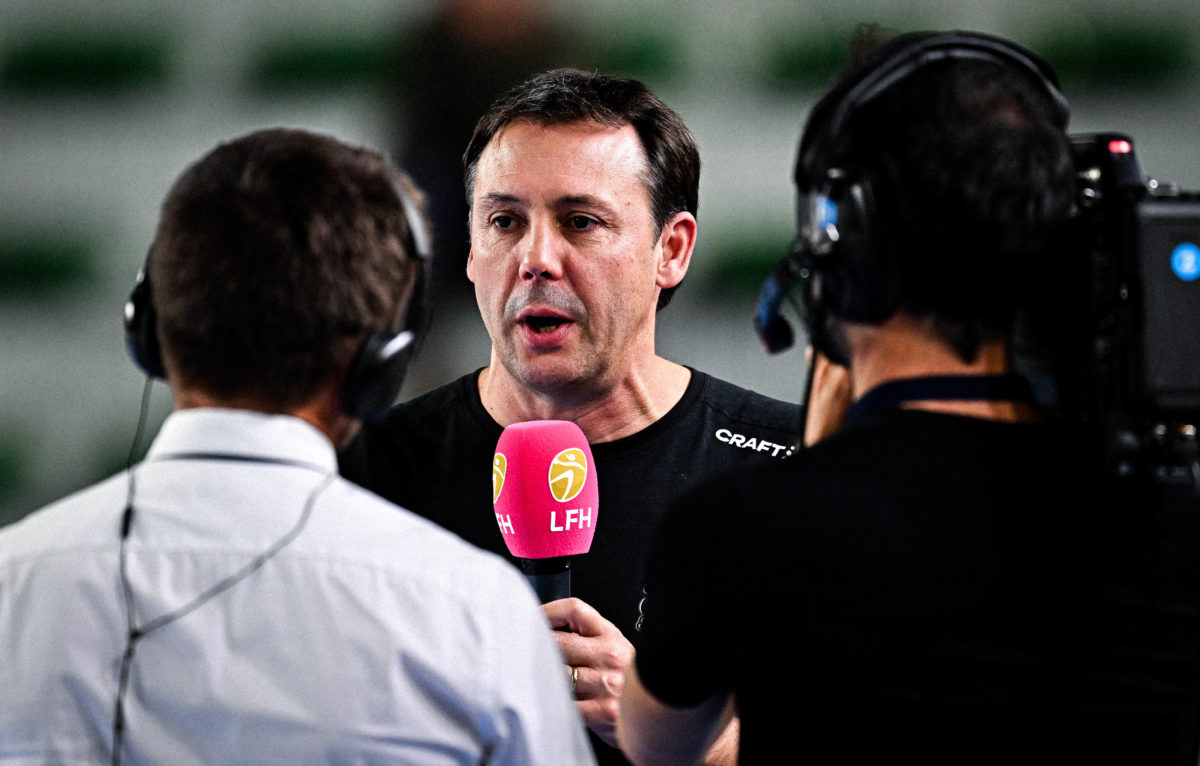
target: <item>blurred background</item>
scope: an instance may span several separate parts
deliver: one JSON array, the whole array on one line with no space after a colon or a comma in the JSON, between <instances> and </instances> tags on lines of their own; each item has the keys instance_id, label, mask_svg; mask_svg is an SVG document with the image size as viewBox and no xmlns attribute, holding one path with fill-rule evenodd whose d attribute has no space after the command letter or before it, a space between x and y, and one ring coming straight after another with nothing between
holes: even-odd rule
<instances>
[{"instance_id":1,"label":"blurred background","mask_svg":"<svg viewBox=\"0 0 1200 766\"><path fill-rule=\"evenodd\" d=\"M125 354L120 310L153 234L159 202L182 169L219 142L257 128L278 125L305 127L389 152L425 186L438 221L437 306L432 333L402 395L413 395L487 363L488 343L462 270L466 251L458 160L476 118L499 90L549 66L569 65L640 78L681 114L697 136L703 160L698 247L688 280L659 320L659 350L668 357L783 399L800 400L805 366L800 350L769 358L757 342L750 320L758 286L793 234L790 170L806 111L844 61L854 25L870 21L898 31L958 28L996 33L1032 47L1056 65L1073 108L1073 132L1116 130L1132 134L1146 174L1200 190L1200 4L1192 0L1126 2L1033 0L751 0L741 3L697 3L678 0L261 0L252 4L235 0L0 0L0 466L0 525L123 467L133 441L144 381ZM147 440L170 408L167 388L157 383L152 393Z\"/></svg>"}]
</instances>

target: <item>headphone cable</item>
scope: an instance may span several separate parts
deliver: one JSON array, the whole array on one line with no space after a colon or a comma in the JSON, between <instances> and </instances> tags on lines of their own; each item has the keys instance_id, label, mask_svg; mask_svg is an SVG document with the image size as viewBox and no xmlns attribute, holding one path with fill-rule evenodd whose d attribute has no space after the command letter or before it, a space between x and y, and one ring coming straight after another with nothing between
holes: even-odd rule
<instances>
[{"instance_id":1,"label":"headphone cable","mask_svg":"<svg viewBox=\"0 0 1200 766\"><path fill-rule=\"evenodd\" d=\"M133 469L133 459L143 434L148 411L149 396L153 379L148 375L142 399L141 413L126 469L128 476L126 503L122 517L118 558L118 571L127 629L127 639L119 670L113 720L113 744L111 760L112 766L120 766L124 744L125 725L124 702L130 679L132 663L138 643L147 635L185 616L251 575L298 537L308 523L317 498L333 483L337 472L326 473L308 494L300 515L295 524L269 547L241 568L213 585L182 606L148 621L139 626L136 619L132 586L128 576L126 543L131 529L134 515L133 499L136 473ZM259 462L252 458L240 458L236 456L200 455L196 458L245 460L249 462ZM282 465L295 464L285 460L268 460Z\"/></svg>"},{"instance_id":2,"label":"headphone cable","mask_svg":"<svg viewBox=\"0 0 1200 766\"><path fill-rule=\"evenodd\" d=\"M133 440L126 460L127 485L125 506L121 519L118 555L118 575L128 634L128 641L122 657L118 678L118 687L113 722L113 746L111 764L119 766L123 744L124 727L123 700L129 676L129 671L136 643L134 622L132 589L126 573L126 540L129 534L133 518L133 500L135 485L134 461L143 438L148 415L154 377L147 373L143 389L138 419Z\"/></svg>"}]
</instances>

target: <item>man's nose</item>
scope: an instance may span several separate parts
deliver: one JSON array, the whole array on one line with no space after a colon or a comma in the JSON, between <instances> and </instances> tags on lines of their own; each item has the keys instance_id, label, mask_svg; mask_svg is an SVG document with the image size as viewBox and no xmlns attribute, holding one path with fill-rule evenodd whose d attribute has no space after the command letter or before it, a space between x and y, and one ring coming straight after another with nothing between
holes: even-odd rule
<instances>
[{"instance_id":1,"label":"man's nose","mask_svg":"<svg viewBox=\"0 0 1200 766\"><path fill-rule=\"evenodd\" d=\"M563 250L564 243L555 225L549 222L540 222L531 226L521 259L520 265L521 277L525 280L543 279L548 280L556 280L562 277L564 255Z\"/></svg>"}]
</instances>

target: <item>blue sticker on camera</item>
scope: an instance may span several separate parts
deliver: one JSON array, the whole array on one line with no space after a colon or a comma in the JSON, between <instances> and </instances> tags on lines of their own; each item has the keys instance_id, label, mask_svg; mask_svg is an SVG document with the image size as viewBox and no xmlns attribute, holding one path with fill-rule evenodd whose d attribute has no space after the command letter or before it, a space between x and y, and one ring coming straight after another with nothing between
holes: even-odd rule
<instances>
[{"instance_id":1,"label":"blue sticker on camera","mask_svg":"<svg viewBox=\"0 0 1200 766\"><path fill-rule=\"evenodd\" d=\"M1172 253L1171 261L1172 271L1182 280L1188 282L1195 281L1200 275L1200 248L1195 243L1185 242L1178 245Z\"/></svg>"}]
</instances>

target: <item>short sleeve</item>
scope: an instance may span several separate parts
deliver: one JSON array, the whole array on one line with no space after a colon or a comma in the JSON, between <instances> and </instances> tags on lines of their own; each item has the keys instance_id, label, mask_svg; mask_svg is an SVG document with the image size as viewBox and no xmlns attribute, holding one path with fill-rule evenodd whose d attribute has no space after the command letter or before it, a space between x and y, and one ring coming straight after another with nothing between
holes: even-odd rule
<instances>
[{"instance_id":1,"label":"short sleeve","mask_svg":"<svg viewBox=\"0 0 1200 766\"><path fill-rule=\"evenodd\" d=\"M736 649L734 629L740 621L736 615L737 593L742 584L741 566L742 516L728 485L719 482L699 485L672 504L654 537L646 567L646 598L641 638L636 661L640 680L657 699L672 706L693 707L716 693L732 689L732 670Z\"/></svg>"}]
</instances>

